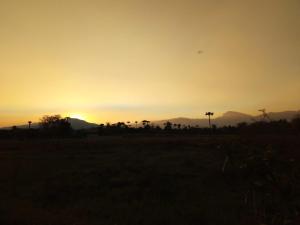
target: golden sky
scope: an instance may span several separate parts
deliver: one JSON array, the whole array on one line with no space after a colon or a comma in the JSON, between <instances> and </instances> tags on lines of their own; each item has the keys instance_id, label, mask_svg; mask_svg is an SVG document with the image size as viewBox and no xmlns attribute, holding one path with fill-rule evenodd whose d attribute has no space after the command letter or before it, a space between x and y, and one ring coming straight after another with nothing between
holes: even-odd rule
<instances>
[{"instance_id":1,"label":"golden sky","mask_svg":"<svg viewBox=\"0 0 300 225\"><path fill-rule=\"evenodd\" d=\"M204 112L209 110L218 113L233 110L256 114L258 108L266 108L270 111L278 111L290 109L300 109L300 0L106 0L0 0L0 125L21 124L30 120L37 121L44 114L59 113L65 115L80 115L92 122L122 121L147 119L152 120L182 116L195 118L202 117ZM198 54L199 49L204 52Z\"/></svg>"}]
</instances>

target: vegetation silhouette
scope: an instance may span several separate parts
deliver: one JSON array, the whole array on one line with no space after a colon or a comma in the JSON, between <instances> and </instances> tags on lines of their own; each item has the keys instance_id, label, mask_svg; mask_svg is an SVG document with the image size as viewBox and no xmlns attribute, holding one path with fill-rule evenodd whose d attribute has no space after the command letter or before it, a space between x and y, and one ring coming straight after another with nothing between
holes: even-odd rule
<instances>
[{"instance_id":1,"label":"vegetation silhouette","mask_svg":"<svg viewBox=\"0 0 300 225\"><path fill-rule=\"evenodd\" d=\"M32 121L28 121L28 127L30 130L31 127Z\"/></svg>"},{"instance_id":2,"label":"vegetation silhouette","mask_svg":"<svg viewBox=\"0 0 300 225\"><path fill-rule=\"evenodd\" d=\"M243 122L238 124L235 126L228 126L218 127L211 123L210 119L209 120L209 127L203 127L172 123L168 120L162 127L151 124L149 120L143 120L140 127L135 120L135 126L131 126L130 121L124 122L119 122L112 124L109 123L105 124L99 124L97 128L95 128L76 130L72 129L70 119L69 117L63 118L59 115L45 115L40 120L38 128L32 128L32 122L28 120L28 129L23 129L13 126L11 130L0 130L0 138L36 138L59 137L65 138L70 137L84 137L90 134L97 134L101 136L136 134L167 134L190 135L208 135L212 134L217 135L244 135L267 134L300 134L300 114L290 121L284 120L271 120L263 118L261 121L257 121L250 123ZM212 111L205 114L209 117L213 115Z\"/></svg>"},{"instance_id":3,"label":"vegetation silhouette","mask_svg":"<svg viewBox=\"0 0 300 225\"><path fill-rule=\"evenodd\" d=\"M43 137L68 137L72 135L73 130L69 121L69 117L63 118L59 115L46 115L41 118L39 123L39 127L38 131L40 132Z\"/></svg>"},{"instance_id":4,"label":"vegetation silhouette","mask_svg":"<svg viewBox=\"0 0 300 225\"><path fill-rule=\"evenodd\" d=\"M172 130L172 123L168 121L165 123L164 122L164 127L165 125L164 130L168 131Z\"/></svg>"},{"instance_id":5,"label":"vegetation silhouette","mask_svg":"<svg viewBox=\"0 0 300 225\"><path fill-rule=\"evenodd\" d=\"M262 127L275 128L283 132L286 126L290 129L299 128L299 118L289 122L284 121L272 122L261 122L252 125L243 123L236 127L215 128L214 135L207 135L212 129L194 127L178 129L168 123L167 129L153 127L146 129L142 126L138 128L126 128L122 123L99 125L103 132L100 136L78 139L71 135L72 139L58 139L34 140L26 139L19 141L14 139L1 141L0 149L2 160L0 167L1 183L0 224L10 225L23 224L74 224L83 225L106 224L112 225L117 224L143 225L158 224L190 225L199 224L217 225L226 224L239 224L243 225L264 224L277 225L298 224L300 199L299 193L300 181L299 177L300 171L300 140L298 135L282 135L278 133L270 135L257 135L256 131ZM40 135L44 129L40 127L36 129L14 129L14 132L36 132ZM256 135L247 135L254 130ZM47 129L53 129L46 125ZM242 135L231 135L235 133Z\"/></svg>"},{"instance_id":6,"label":"vegetation silhouette","mask_svg":"<svg viewBox=\"0 0 300 225\"><path fill-rule=\"evenodd\" d=\"M267 112L266 113L266 109L261 109L257 111L262 112L262 119L265 120L272 121Z\"/></svg>"},{"instance_id":7,"label":"vegetation silhouette","mask_svg":"<svg viewBox=\"0 0 300 225\"><path fill-rule=\"evenodd\" d=\"M0 224L12 225L17 224L100 224L172 224L176 225L187 224L236 224L247 225L260 224L281 225L298 224L300 201L299 191L300 157L300 115L290 121L284 120L263 120L250 123L240 123L236 126L228 126L218 127L212 124L207 127L194 126L167 121L162 127L156 126L148 120L144 120L132 127L129 121L123 122L100 124L95 128L76 130L71 129L72 118L63 118L59 115L46 115L40 119L39 126L26 126L22 129L15 126L7 130L0 130L0 150L3 158L0 171L5 179L1 180L2 187L0 196L3 200L0 204ZM57 214L58 209L66 208L67 213ZM92 216L94 222L89 223ZM72 216L66 217L69 212Z\"/></svg>"},{"instance_id":8,"label":"vegetation silhouette","mask_svg":"<svg viewBox=\"0 0 300 225\"><path fill-rule=\"evenodd\" d=\"M214 114L213 112L206 112L205 115L208 116L209 120L209 126L211 129L211 116L215 115Z\"/></svg>"}]
</instances>

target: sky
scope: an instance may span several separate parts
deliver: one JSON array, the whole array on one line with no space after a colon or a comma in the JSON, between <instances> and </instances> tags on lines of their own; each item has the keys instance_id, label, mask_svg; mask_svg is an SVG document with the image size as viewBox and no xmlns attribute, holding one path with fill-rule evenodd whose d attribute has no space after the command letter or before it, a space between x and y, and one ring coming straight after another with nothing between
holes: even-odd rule
<instances>
[{"instance_id":1,"label":"sky","mask_svg":"<svg viewBox=\"0 0 300 225\"><path fill-rule=\"evenodd\" d=\"M36 121L45 114L58 114L81 118L97 123L146 119L151 120L179 117L202 118L206 111L213 111L218 115L229 110L233 110L256 115L258 109L265 108L269 111L300 110L300 0L118 0L0 0L0 126L25 123L29 120Z\"/></svg>"}]
</instances>

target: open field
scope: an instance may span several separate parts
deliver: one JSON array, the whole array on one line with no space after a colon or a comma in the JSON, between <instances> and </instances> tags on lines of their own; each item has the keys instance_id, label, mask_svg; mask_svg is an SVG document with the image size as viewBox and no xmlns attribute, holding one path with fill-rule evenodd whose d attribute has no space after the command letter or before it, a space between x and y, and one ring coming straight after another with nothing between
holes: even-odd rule
<instances>
[{"instance_id":1,"label":"open field","mask_svg":"<svg viewBox=\"0 0 300 225\"><path fill-rule=\"evenodd\" d=\"M90 225L99 224L108 225L169 225L201 224L214 225L253 225L257 224L278 225L300 224L300 136L273 136L244 137L236 136L161 136L90 137L81 139L9 140L0 140L0 225Z\"/></svg>"}]
</instances>

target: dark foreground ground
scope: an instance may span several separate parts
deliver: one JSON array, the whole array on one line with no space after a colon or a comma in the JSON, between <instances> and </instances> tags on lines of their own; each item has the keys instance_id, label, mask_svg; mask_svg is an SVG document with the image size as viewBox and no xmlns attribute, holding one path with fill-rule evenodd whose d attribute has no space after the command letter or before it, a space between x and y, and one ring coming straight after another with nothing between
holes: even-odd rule
<instances>
[{"instance_id":1,"label":"dark foreground ground","mask_svg":"<svg viewBox=\"0 0 300 225\"><path fill-rule=\"evenodd\" d=\"M211 225L262 225L300 225L300 137L291 136L265 136L249 137L227 136L190 136L138 137L134 136L122 137L98 137L82 139L0 141L0 225L134 225L138 224L155 225L194 225L198 224Z\"/></svg>"}]
</instances>

